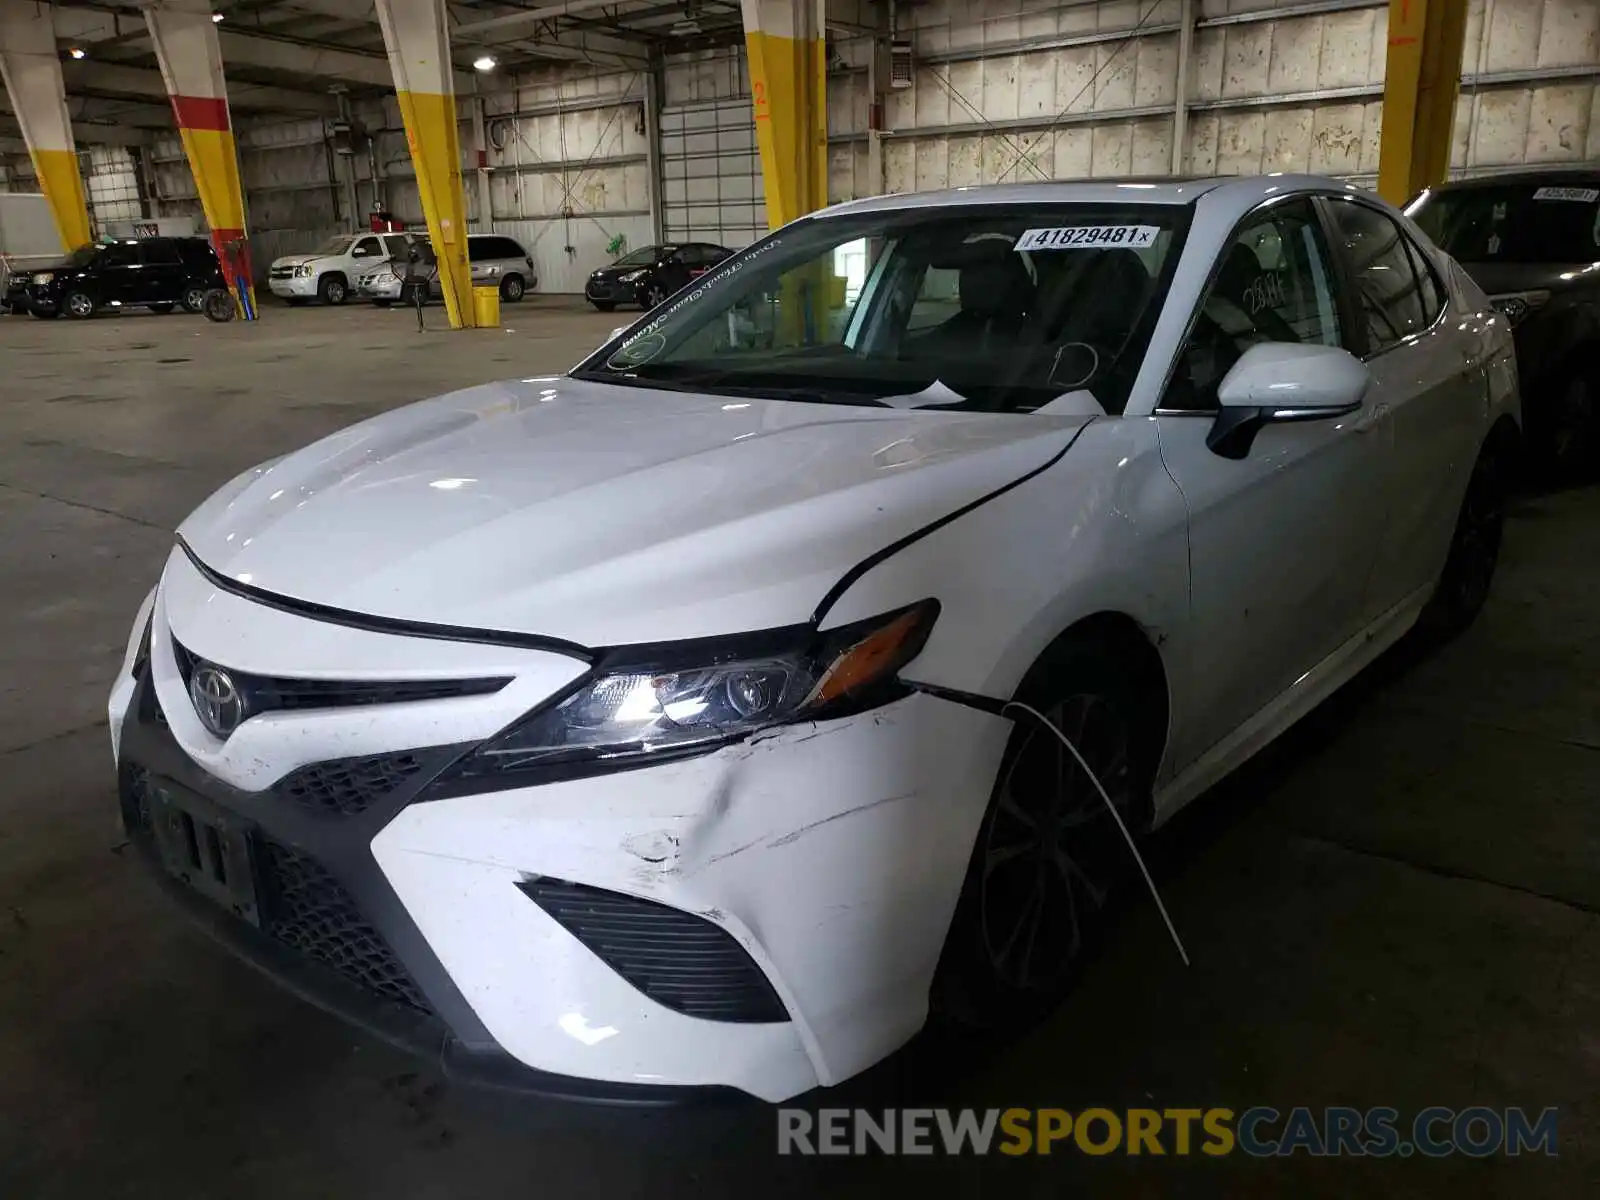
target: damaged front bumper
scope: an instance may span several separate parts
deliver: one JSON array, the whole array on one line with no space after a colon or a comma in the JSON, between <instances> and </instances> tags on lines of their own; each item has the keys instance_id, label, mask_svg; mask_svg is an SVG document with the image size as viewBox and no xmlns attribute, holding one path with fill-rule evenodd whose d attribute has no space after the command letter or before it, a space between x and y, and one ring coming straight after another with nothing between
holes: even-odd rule
<instances>
[{"instance_id":1,"label":"damaged front bumper","mask_svg":"<svg viewBox=\"0 0 1600 1200\"><path fill-rule=\"evenodd\" d=\"M399 744L378 755L302 765L254 791L228 783L196 761L187 698L163 659L173 645L157 631L150 666L119 684L111 702L125 824L165 884L216 936L301 995L472 1080L572 1098L648 1103L734 1090L774 1102L850 1077L904 1044L925 1022L929 986L1010 725L1005 719L920 692L856 716L777 729L697 758L507 790L445 796L431 784L483 735L419 749ZM194 844L197 858L249 862L248 896L180 879L184 846ZM312 712L274 717L273 736L303 744L321 715ZM370 793L360 805L327 803L326 790L354 779ZM231 596L218 601L237 610L257 607ZM344 645L374 635L341 631ZM275 612L265 622L301 621ZM180 830L162 840L163 820Z\"/></svg>"}]
</instances>

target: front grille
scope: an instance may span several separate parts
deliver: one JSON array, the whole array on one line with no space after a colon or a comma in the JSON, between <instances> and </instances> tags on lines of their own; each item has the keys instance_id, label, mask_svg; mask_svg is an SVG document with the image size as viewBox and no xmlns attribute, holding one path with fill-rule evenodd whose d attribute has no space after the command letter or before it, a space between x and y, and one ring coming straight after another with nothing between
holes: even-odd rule
<instances>
[{"instance_id":1,"label":"front grille","mask_svg":"<svg viewBox=\"0 0 1600 1200\"><path fill-rule=\"evenodd\" d=\"M788 1013L767 979L737 940L715 924L672 907L577 884L542 877L524 881L518 886L542 909L635 988L664 1007L691 1017L724 1022L771 1023L788 1021Z\"/></svg>"},{"instance_id":2,"label":"front grille","mask_svg":"<svg viewBox=\"0 0 1600 1200\"><path fill-rule=\"evenodd\" d=\"M415 753L406 751L315 763L296 769L270 789L277 796L316 812L340 816L359 815L423 771L424 763Z\"/></svg>"},{"instance_id":3,"label":"front grille","mask_svg":"<svg viewBox=\"0 0 1600 1200\"><path fill-rule=\"evenodd\" d=\"M424 1013L432 1011L394 952L362 915L351 897L317 861L288 847L264 838L258 840L258 865L265 894L267 932L278 941L330 967L348 979L385 998Z\"/></svg>"},{"instance_id":4,"label":"front grille","mask_svg":"<svg viewBox=\"0 0 1600 1200\"><path fill-rule=\"evenodd\" d=\"M278 269L276 268L269 271L269 278L279 280L289 279L294 277L294 273L292 269Z\"/></svg>"},{"instance_id":5,"label":"front grille","mask_svg":"<svg viewBox=\"0 0 1600 1200\"><path fill-rule=\"evenodd\" d=\"M368 681L305 679L257 675L215 665L226 671L242 699L246 717L270 711L285 711L413 702L491 694L507 686L511 677L494 677L448 680ZM186 686L197 665L203 660L173 638L172 645L177 666Z\"/></svg>"}]
</instances>

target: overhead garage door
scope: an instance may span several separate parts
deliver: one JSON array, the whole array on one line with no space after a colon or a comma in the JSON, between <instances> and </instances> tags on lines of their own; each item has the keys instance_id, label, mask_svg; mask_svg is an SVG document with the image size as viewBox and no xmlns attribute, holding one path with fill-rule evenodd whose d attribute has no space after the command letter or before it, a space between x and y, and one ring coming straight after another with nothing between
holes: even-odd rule
<instances>
[{"instance_id":1,"label":"overhead garage door","mask_svg":"<svg viewBox=\"0 0 1600 1200\"><path fill-rule=\"evenodd\" d=\"M767 218L753 116L749 96L664 106L661 115L661 159L663 179L663 218L668 241L708 241L731 247L742 247L768 232Z\"/></svg>"}]
</instances>

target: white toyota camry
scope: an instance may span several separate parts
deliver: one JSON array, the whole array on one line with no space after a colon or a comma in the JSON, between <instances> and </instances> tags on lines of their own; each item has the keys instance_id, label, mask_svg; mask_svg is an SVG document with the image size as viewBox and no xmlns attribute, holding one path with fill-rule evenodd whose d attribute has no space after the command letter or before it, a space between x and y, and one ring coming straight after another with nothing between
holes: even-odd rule
<instances>
[{"instance_id":1,"label":"white toyota camry","mask_svg":"<svg viewBox=\"0 0 1600 1200\"><path fill-rule=\"evenodd\" d=\"M905 1043L935 1011L984 1026L1013 1026L1047 1011L1068 989L1128 856L1111 805L1134 835L1150 830L1289 726L1420 620L1459 628L1484 602L1500 544L1503 476L1520 420L1510 333L1478 288L1407 219L1369 194L1323 178L1283 177L974 188L846 203L791 224L724 262L564 375L490 383L384 414L242 475L191 514L137 622L109 705L124 822L170 891L228 944L306 996L469 1077L566 1095L646 1100L717 1087L776 1101L850 1077Z\"/></svg>"}]
</instances>

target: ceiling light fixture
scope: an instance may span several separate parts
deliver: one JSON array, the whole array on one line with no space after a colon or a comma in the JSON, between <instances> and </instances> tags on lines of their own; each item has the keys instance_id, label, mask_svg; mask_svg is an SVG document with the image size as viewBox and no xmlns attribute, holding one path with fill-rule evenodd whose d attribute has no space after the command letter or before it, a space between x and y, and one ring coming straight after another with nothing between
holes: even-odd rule
<instances>
[{"instance_id":1,"label":"ceiling light fixture","mask_svg":"<svg viewBox=\"0 0 1600 1200\"><path fill-rule=\"evenodd\" d=\"M82 48L74 47L68 50L70 57L77 60L80 60L86 57L86 53Z\"/></svg>"},{"instance_id":2,"label":"ceiling light fixture","mask_svg":"<svg viewBox=\"0 0 1600 1200\"><path fill-rule=\"evenodd\" d=\"M474 62L475 69L481 72L488 72L493 70L497 64L497 60L492 56L487 54L477 58Z\"/></svg>"}]
</instances>

